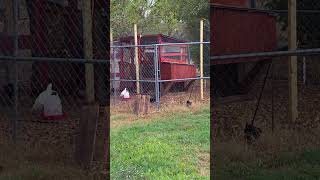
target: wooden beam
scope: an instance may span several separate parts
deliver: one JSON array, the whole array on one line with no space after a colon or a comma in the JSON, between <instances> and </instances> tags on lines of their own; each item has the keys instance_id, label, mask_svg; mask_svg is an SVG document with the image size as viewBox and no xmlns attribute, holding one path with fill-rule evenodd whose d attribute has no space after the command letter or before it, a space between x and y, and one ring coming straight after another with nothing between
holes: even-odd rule
<instances>
[{"instance_id":1,"label":"wooden beam","mask_svg":"<svg viewBox=\"0 0 320 180\"><path fill-rule=\"evenodd\" d=\"M189 91L191 86L193 85L194 87L193 83L195 83L195 80L190 80L185 82L184 83L184 89L187 91Z\"/></svg>"},{"instance_id":2,"label":"wooden beam","mask_svg":"<svg viewBox=\"0 0 320 180\"><path fill-rule=\"evenodd\" d=\"M137 82L136 83L136 88L137 94L140 94L140 86L139 79L140 79L139 75L140 69L139 71L139 66L138 51L138 37L137 28L137 24L134 24L134 32L135 48L135 60L136 74L136 78Z\"/></svg>"},{"instance_id":3,"label":"wooden beam","mask_svg":"<svg viewBox=\"0 0 320 180\"><path fill-rule=\"evenodd\" d=\"M204 28L203 21L205 20L201 19L200 24L200 44L201 42L200 47L200 75L201 79L200 80L200 96L202 101L204 98L204 86L203 81L205 81L201 78L203 78L203 32Z\"/></svg>"},{"instance_id":4,"label":"wooden beam","mask_svg":"<svg viewBox=\"0 0 320 180\"><path fill-rule=\"evenodd\" d=\"M165 84L164 82L164 87L162 92L160 93L163 95L167 94L170 90L171 88L174 84L174 82L166 82Z\"/></svg>"},{"instance_id":5,"label":"wooden beam","mask_svg":"<svg viewBox=\"0 0 320 180\"><path fill-rule=\"evenodd\" d=\"M293 122L297 120L298 114L297 105L298 107L297 97L298 95L297 90L298 92L297 85L297 56L290 56L288 62L288 69L289 89L289 105L288 110L289 108L289 113L288 118ZM288 34L289 46L289 50L295 50L297 47L297 34L296 13L296 0L288 0L288 10L289 8L288 15Z\"/></svg>"},{"instance_id":6,"label":"wooden beam","mask_svg":"<svg viewBox=\"0 0 320 180\"><path fill-rule=\"evenodd\" d=\"M82 1L82 6L83 30L83 38L84 44L83 48L84 52L84 58L87 59L92 59L93 57L92 36L92 13L91 6L92 8L91 0L86 0L88 1ZM94 69L93 64L86 64L85 66L86 86L86 99L88 103L92 103L93 102L95 98L94 87Z\"/></svg>"}]
</instances>

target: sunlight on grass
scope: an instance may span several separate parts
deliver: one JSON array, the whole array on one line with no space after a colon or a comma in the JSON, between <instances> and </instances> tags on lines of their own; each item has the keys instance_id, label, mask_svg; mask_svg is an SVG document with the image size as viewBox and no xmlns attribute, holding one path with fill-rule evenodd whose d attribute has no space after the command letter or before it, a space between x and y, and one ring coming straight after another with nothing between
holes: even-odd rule
<instances>
[{"instance_id":1,"label":"sunlight on grass","mask_svg":"<svg viewBox=\"0 0 320 180\"><path fill-rule=\"evenodd\" d=\"M209 132L210 114L208 108L196 113L191 112L187 113L177 113L167 116L159 117L155 120L148 123L136 123L130 126L125 126L120 128L112 129L111 134L111 177L114 179L123 179L127 178L132 179L146 178L151 179L209 179L209 174L201 175L199 168L199 151L209 153ZM207 159L207 167L209 170L209 159Z\"/></svg>"}]
</instances>

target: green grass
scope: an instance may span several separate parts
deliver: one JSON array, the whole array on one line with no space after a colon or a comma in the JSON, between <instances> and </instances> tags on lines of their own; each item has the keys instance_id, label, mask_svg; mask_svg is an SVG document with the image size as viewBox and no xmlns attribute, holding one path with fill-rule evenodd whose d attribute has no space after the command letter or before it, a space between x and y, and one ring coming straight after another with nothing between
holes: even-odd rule
<instances>
[{"instance_id":1,"label":"green grass","mask_svg":"<svg viewBox=\"0 0 320 180\"><path fill-rule=\"evenodd\" d=\"M312 150L299 153L282 153L277 156L272 158L257 158L254 160L250 160L247 162L240 160L223 161L222 159L218 157L221 152L217 153L216 164L215 172L214 173L215 179L220 180L228 179L229 180L270 180L268 179L277 180L320 180L320 150Z\"/></svg>"},{"instance_id":2,"label":"green grass","mask_svg":"<svg viewBox=\"0 0 320 180\"><path fill-rule=\"evenodd\" d=\"M210 131L209 127L210 121L209 107L199 112L177 113L154 119L148 123L136 123L111 130L111 175L112 179L209 179L209 173L200 173L204 171L209 172L209 139ZM207 155L206 162L201 162L201 155Z\"/></svg>"}]
</instances>

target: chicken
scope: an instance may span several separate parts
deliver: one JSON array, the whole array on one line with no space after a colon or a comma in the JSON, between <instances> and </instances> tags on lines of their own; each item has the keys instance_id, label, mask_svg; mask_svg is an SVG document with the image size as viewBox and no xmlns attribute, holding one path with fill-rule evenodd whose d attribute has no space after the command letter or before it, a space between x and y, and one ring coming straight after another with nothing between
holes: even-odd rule
<instances>
[{"instance_id":1,"label":"chicken","mask_svg":"<svg viewBox=\"0 0 320 180\"><path fill-rule=\"evenodd\" d=\"M126 87L121 93L120 96L121 97L125 99L129 99L130 97L129 91L128 91Z\"/></svg>"},{"instance_id":2,"label":"chicken","mask_svg":"<svg viewBox=\"0 0 320 180\"><path fill-rule=\"evenodd\" d=\"M34 112L38 112L43 113L44 116L59 116L63 114L62 109L61 101L59 96L57 92L52 90L52 84L49 84L46 90L41 93L35 101L34 106L33 104L32 111Z\"/></svg>"},{"instance_id":3,"label":"chicken","mask_svg":"<svg viewBox=\"0 0 320 180\"><path fill-rule=\"evenodd\" d=\"M50 83L47 87L47 89L40 94L36 99L34 104L32 108L32 111L37 112L41 112L43 110L43 106L45 101L48 96L52 94L52 84Z\"/></svg>"}]
</instances>

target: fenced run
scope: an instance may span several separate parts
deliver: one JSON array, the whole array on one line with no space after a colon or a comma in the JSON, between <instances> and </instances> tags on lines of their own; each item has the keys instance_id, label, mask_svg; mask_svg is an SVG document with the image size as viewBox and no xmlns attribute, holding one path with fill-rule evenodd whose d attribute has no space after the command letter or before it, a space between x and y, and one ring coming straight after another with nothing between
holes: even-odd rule
<instances>
[{"instance_id":1,"label":"fenced run","mask_svg":"<svg viewBox=\"0 0 320 180\"><path fill-rule=\"evenodd\" d=\"M211 12L215 12L211 31L213 35L211 41L216 43L211 47L211 77L213 81L214 98L213 121L214 137L236 138L240 141L243 140L244 131L248 123L260 128L266 136L269 132L281 134L288 130L295 130L296 136L302 136L296 139L297 149L301 144L308 145L317 145L315 132L319 130L319 115L316 111L319 107L318 99L319 81L319 44L316 39L319 26L315 21L319 18L320 12L316 9L319 4L314 1L297 1L297 10L290 9L291 13L287 10L289 1L283 1L267 6L262 6L257 9L228 7L224 7L212 5ZM231 31L221 31L222 27L227 27L228 23L222 24L222 11L235 28ZM239 13L243 21L235 24L230 16L228 18L228 13L232 14ZM221 38L226 36L224 45L229 44L229 51L225 51L220 42ZM266 23L269 27L261 28L260 22ZM294 7L291 0L289 7ZM232 43L230 39L237 43ZM221 17L220 21L216 18ZM306 142L307 137L310 141Z\"/></svg>"},{"instance_id":2,"label":"fenced run","mask_svg":"<svg viewBox=\"0 0 320 180\"><path fill-rule=\"evenodd\" d=\"M210 70L209 67L209 42L194 42L172 43L153 44L141 45L130 45L115 41L111 47L111 78L110 85L112 93L111 102L112 106L116 106L123 103L120 93L126 88L132 97L138 94L148 95L153 106L156 110L160 110L161 105L165 106L168 101L175 103L182 103L186 104L187 101L200 101L209 99L209 82L208 84ZM201 47L202 49L202 55L203 59L201 61Z\"/></svg>"},{"instance_id":3,"label":"fenced run","mask_svg":"<svg viewBox=\"0 0 320 180\"><path fill-rule=\"evenodd\" d=\"M92 147L96 151L93 156L97 162L107 163L109 130L109 113L108 109L109 99L109 44L109 7L107 1L79 1L75 0L67 1L41 1L15 0L13 1L0 1L0 115L0 143L10 143L14 142L31 150L35 147L40 147L39 156L46 155L42 153L49 149L57 151L55 156L70 160L66 163L73 162L74 157L85 164L91 160L81 158L88 157ZM32 108L38 95L45 90L51 82L52 89L57 92L50 95L58 95L61 101L63 114L58 116L52 117L42 113L33 114ZM96 135L95 139L90 135L83 137L81 126L90 128ZM90 150L79 150L78 145L95 142L88 146ZM84 125L88 119L93 123ZM90 127L95 125L98 119L98 127ZM78 153L82 154L82 157Z\"/></svg>"}]
</instances>

